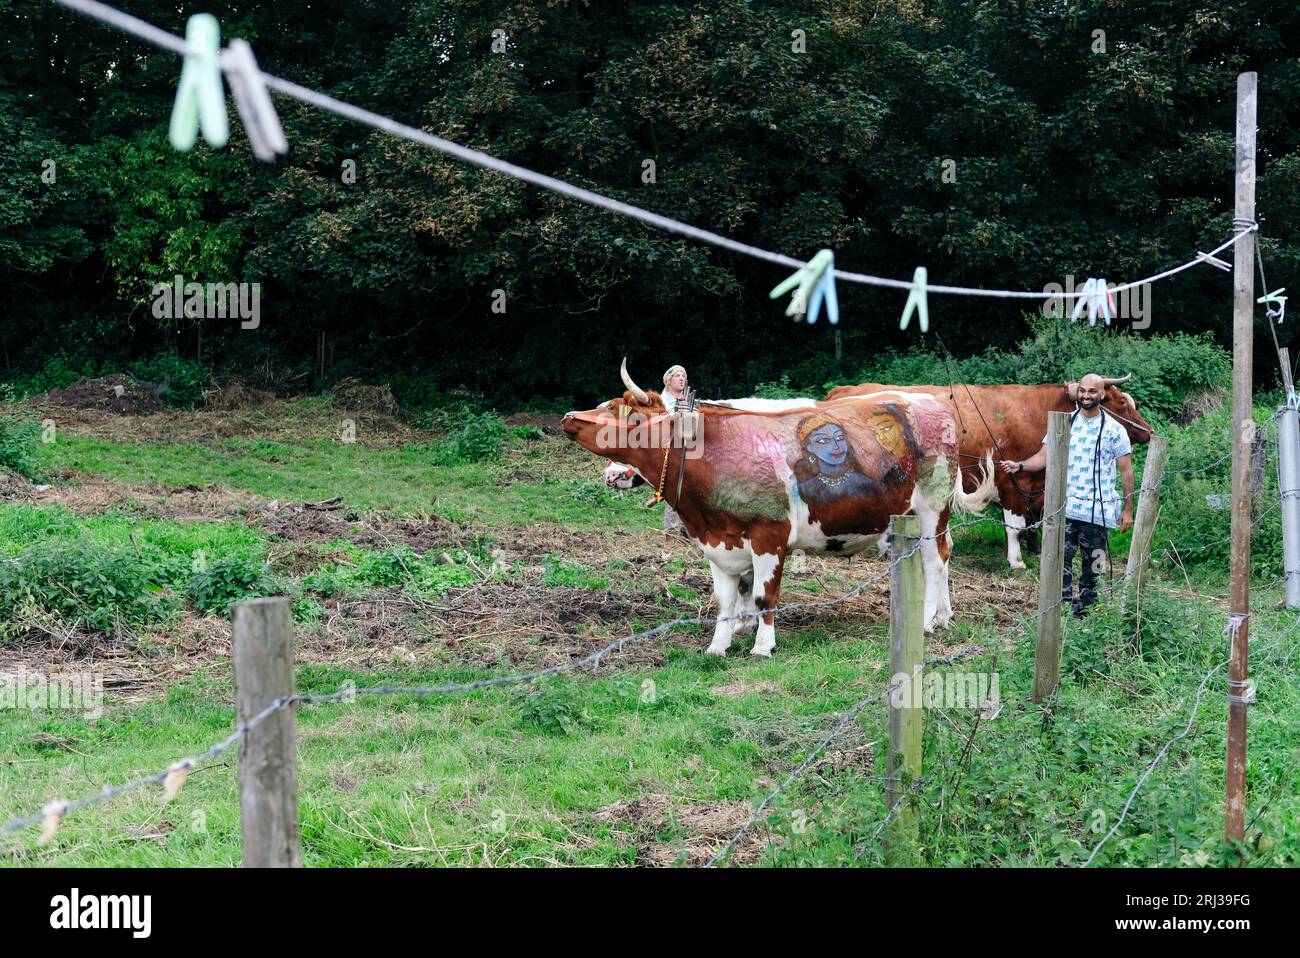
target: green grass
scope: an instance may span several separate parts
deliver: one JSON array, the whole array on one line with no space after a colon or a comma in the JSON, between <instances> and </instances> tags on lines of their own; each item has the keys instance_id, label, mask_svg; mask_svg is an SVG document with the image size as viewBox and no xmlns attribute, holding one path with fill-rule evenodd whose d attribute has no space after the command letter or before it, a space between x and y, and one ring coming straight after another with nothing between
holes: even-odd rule
<instances>
[{"instance_id":1,"label":"green grass","mask_svg":"<svg viewBox=\"0 0 1300 958\"><path fill-rule=\"evenodd\" d=\"M520 465L529 450L517 448L515 457L492 462L440 466L429 449L414 446L399 450L374 450L359 445L305 440L292 445L236 437L209 444L119 443L88 436L65 433L45 450L44 469L65 469L131 484L209 485L245 490L269 499L312 501L341 496L350 508L401 515L439 515L452 521L486 525L528 525L540 520L582 527L638 528L648 526L656 516L638 508L639 495L609 492L600 480L601 461L583 452L577 459L592 475L586 480L548 478L499 486L499 477ZM516 445L533 445L517 438Z\"/></svg>"},{"instance_id":2,"label":"green grass","mask_svg":"<svg viewBox=\"0 0 1300 958\"><path fill-rule=\"evenodd\" d=\"M621 799L664 794L683 805L760 797L830 729L842 709L887 683L885 626L879 622L850 630L821 628L781 633L779 658L757 662L737 653L722 662L699 655L704 636L682 636L665 667L604 677L563 676L529 690L503 689L444 698L383 697L301 709L298 718L304 860L311 865L636 863L638 841L672 846L685 836L668 822L651 835L630 836L592 813ZM958 709L925 712L927 781L920 788L921 864L1077 865L1115 820L1138 776L1163 745L1185 725L1199 680L1222 653L1222 615L1207 602L1174 601L1151 591L1141 627L1113 607L1067 629L1062 690L1049 709L1028 704L1034 639L1027 635L997 661L1004 712L979 726L966 770L960 762L974 713ZM229 682L201 674L154 703L113 707L95 724L73 717L20 711L0 729L0 752L18 763L0 801L0 815L153 771L222 737L231 723ZM68 818L49 849L12 845L20 862L68 865L232 865L240 858L234 763L196 773L169 807L152 787ZM1139 794L1123 826L1098 857L1098 864L1181 865L1222 862L1223 681L1208 686L1192 734L1174 747ZM1294 629L1280 648L1265 649L1290 618L1270 611L1257 621L1253 670L1261 695L1251 714L1251 807L1250 864L1300 864L1300 804L1292 734L1300 702L1285 659L1300 641ZM763 858L776 865L844 864L864 842L863 863L880 863L880 846L867 840L884 815L879 782L866 767L804 775L774 807L768 829L784 843ZM415 684L460 681L489 674L465 668L371 673L305 666L297 671L300 691L332 691L344 682ZM883 707L872 706L831 748L842 751L885 738ZM993 666L987 654L963 666L975 673ZM725 697L709 690L739 683L743 694ZM971 638L989 637L991 628L965 626ZM1135 630L1141 647L1115 640Z\"/></svg>"},{"instance_id":3,"label":"green grass","mask_svg":"<svg viewBox=\"0 0 1300 958\"><path fill-rule=\"evenodd\" d=\"M887 623L876 616L845 624L814 613L798 629L778 623L777 657L759 661L746 655L752 636L738 637L725 661L700 654L709 636L696 628L672 636L664 665L548 678L538 683L447 697L372 697L299 709L299 790L306 865L636 864L700 841L686 821L691 810L762 798L833 728L843 710L888 683ZM1065 621L1062 688L1049 708L1030 705L1034 636L1019 632L996 659L1003 710L978 726L970 709L926 710L924 778L917 787L919 836L909 860L926 865L1078 865L1115 821L1141 772L1186 723L1200 679L1224 655L1221 559L1218 554L1187 570L1202 599L1171 591L1185 584L1181 570L1165 562L1136 612L1109 605L1084 622ZM644 534L660 521L640 492L612 493L599 482L600 461L560 441L510 436L497 460L440 466L437 443L395 451L310 441L233 440L182 445L116 443L64 432L40 464L133 483L212 484L288 501L344 497L347 508L410 515L438 514L487 528L530 525ZM224 737L233 723L230 676L202 672L137 705L113 701L94 722L69 712L7 710L0 730L0 819L153 772ZM34 829L0 843L0 862L64 866L235 865L241 860L234 756L195 773L169 806L152 785L67 818L50 846L36 847ZM883 862L875 830L885 816L881 787L886 710L872 704L831 747L830 763L805 773L769 810L762 863L786 866ZM1221 863L1225 707L1222 671L1206 688L1192 732L1169 750L1096 860L1101 865L1173 866ZM1300 792L1294 736L1300 704L1289 656L1300 640L1292 613L1272 608L1281 591L1274 585L1255 594L1251 657L1259 698L1251 710L1247 864L1300 865ZM182 523L124 511L84 517L59 507L0 503L0 558L16 557L39 544L186 563L196 555L261 562L276 544L239 521ZM321 562L292 580L300 628L314 628L326 598L382 588L432 594L478 581L467 560L489 569L491 540L467 536L448 564L401 549L366 549L344 542L294 545ZM543 559L542 587L655 594L665 619L708 597L674 579L703 565L693 552L662 559L653 535L654 572L622 559L592 566L555 554ZM434 684L488 677L508 670L458 663L449 650L441 667L414 671L381 651L372 671L305 664L296 669L298 690L328 693L343 684ZM1172 484L1160 528L1177 542L1227 533L1202 495L1215 478ZM991 522L956 531L956 562L963 571L1004 572L1003 535ZM860 563L788 582L785 598L840 593L862 580ZM1170 467L1201 464L1221 454L1212 423L1176 437ZM636 826L595 812L618 802L655 800L666 795L667 813ZM1003 635L990 621L959 619L942 638L947 649ZM970 673L994 669L992 649L959 666ZM1115 535L1111 552L1124 556L1128 537Z\"/></svg>"}]
</instances>

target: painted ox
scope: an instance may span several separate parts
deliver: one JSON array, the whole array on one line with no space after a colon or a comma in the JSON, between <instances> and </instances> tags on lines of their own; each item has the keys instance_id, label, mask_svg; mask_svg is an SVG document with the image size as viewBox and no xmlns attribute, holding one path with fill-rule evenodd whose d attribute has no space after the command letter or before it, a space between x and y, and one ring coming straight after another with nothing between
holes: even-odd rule
<instances>
[{"instance_id":1,"label":"painted ox","mask_svg":"<svg viewBox=\"0 0 1300 958\"><path fill-rule=\"evenodd\" d=\"M791 550L851 555L878 545L892 515L913 511L920 517L925 588L925 629L948 625L952 615L946 571L952 543L946 527L953 507L979 512L994 497L994 470L989 456L983 480L972 493L964 493L958 457L958 422L952 404L924 393L898 392L882 398L854 397L828 402L802 401L797 408L759 411L701 402L696 413L669 414L659 394L642 390L628 377L626 393L592 410L569 412L562 422L567 436L593 453L627 463L657 488L662 480L665 499L677 511L692 540L709 561L721 618L759 612L753 655L769 656L776 643L772 609L778 604L784 560ZM740 621L718 621L708 653L724 656Z\"/></svg>"},{"instance_id":2,"label":"painted ox","mask_svg":"<svg viewBox=\"0 0 1300 958\"><path fill-rule=\"evenodd\" d=\"M1058 384L1028 385L939 385L899 386L871 383L838 387L828 392L827 400L889 393L898 390L940 397L954 403L959 421L960 448L965 490L973 491L983 479L977 467L991 451L996 459L1024 460L1040 450L1050 411L1073 412L1077 405L1077 382ZM1026 524L1041 518L1044 472L1007 474L997 469L995 478L998 500L1003 508L1007 537L1007 559L1012 568L1025 569L1018 536ZM1125 428L1132 443L1147 443L1152 435L1151 426L1139 415L1137 401L1119 388L1132 374L1119 378L1107 378L1102 407Z\"/></svg>"}]
</instances>

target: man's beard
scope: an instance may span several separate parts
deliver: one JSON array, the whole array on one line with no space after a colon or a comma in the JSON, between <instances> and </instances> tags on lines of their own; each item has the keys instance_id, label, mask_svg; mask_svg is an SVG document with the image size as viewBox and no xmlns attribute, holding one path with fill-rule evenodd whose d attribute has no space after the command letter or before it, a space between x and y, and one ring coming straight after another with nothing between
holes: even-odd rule
<instances>
[{"instance_id":1,"label":"man's beard","mask_svg":"<svg viewBox=\"0 0 1300 958\"><path fill-rule=\"evenodd\" d=\"M1094 408L1099 405L1099 401L1094 399L1080 399L1080 405L1084 408L1089 409Z\"/></svg>"}]
</instances>

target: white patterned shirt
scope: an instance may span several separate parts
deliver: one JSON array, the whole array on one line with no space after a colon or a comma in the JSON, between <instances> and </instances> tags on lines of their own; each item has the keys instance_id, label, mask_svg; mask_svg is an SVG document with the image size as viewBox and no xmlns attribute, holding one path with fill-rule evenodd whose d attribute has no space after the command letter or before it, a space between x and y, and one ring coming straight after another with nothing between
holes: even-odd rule
<instances>
[{"instance_id":1,"label":"white patterned shirt","mask_svg":"<svg viewBox=\"0 0 1300 958\"><path fill-rule=\"evenodd\" d=\"M1089 419L1080 412L1072 417L1067 467L1066 518L1117 529L1123 505L1122 498L1116 488L1116 459L1131 453L1131 445L1126 431L1112 416L1102 413ZM1100 473L1095 474L1100 432Z\"/></svg>"}]
</instances>

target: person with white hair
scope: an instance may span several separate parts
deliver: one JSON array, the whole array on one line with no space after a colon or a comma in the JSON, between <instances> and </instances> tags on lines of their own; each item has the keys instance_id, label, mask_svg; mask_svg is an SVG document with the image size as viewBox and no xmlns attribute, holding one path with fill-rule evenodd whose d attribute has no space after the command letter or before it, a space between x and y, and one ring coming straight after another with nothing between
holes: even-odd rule
<instances>
[{"instance_id":1,"label":"person with white hair","mask_svg":"<svg viewBox=\"0 0 1300 958\"><path fill-rule=\"evenodd\" d=\"M668 412L673 413L679 400L685 399L688 378L685 368L679 364L674 364L663 373L663 389L661 397ZM663 528L668 531L683 529L679 515L664 501Z\"/></svg>"}]
</instances>

